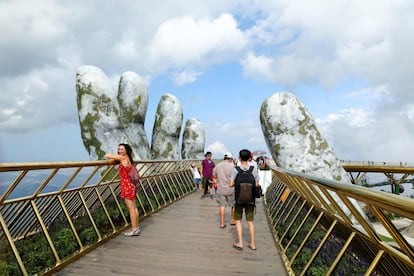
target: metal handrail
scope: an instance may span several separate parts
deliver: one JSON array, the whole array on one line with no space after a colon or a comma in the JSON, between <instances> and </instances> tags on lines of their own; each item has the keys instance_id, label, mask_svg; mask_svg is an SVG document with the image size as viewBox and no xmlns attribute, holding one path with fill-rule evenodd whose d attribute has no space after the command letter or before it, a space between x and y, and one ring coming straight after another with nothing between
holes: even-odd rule
<instances>
[{"instance_id":1,"label":"metal handrail","mask_svg":"<svg viewBox=\"0 0 414 276\"><path fill-rule=\"evenodd\" d=\"M400 231L398 223L403 218L407 221L414 221L414 200L362 187L319 178L279 168L271 168L274 176L271 186L267 190L265 198L267 212L277 245L288 269L292 275L318 274L341 274L344 260L352 259L358 269L363 270L363 274L394 275L414 275L413 239ZM14 261L7 260L7 265L14 265L19 269L12 274L21 275L52 273L122 232L129 227L127 210L119 197L119 181L114 163L108 161L92 161L86 162L32 163L16 163L0 164L0 266L6 255L13 255ZM190 164L199 160L166 161L140 161L136 164L142 174L137 200L140 217L144 218L190 193L193 187ZM33 237L39 239L49 247L49 256L53 261L50 265L34 271L30 270L23 241ZM55 235L60 224L64 225L74 245L73 251L64 254ZM331 258L320 265L320 257L331 244L339 245L335 252L329 252ZM376 221L369 220L355 204L357 200Z\"/></svg>"},{"instance_id":2,"label":"metal handrail","mask_svg":"<svg viewBox=\"0 0 414 276\"><path fill-rule=\"evenodd\" d=\"M101 161L38 163L0 163L0 266L6 264L7 269L12 269L10 274L22 275L39 274L48 274L57 270L127 229L130 225L127 208L119 196L120 191L119 187L120 183L115 164L111 161ZM140 161L135 164L140 171L141 177L137 195L137 206L142 219L163 208L193 191L193 179L189 164L200 160L172 160L152 161ZM47 245L48 264L33 268L30 250L25 241L32 239ZM71 240L73 249L61 248L59 235L65 235L66 240Z\"/></svg>"},{"instance_id":3,"label":"metal handrail","mask_svg":"<svg viewBox=\"0 0 414 276\"><path fill-rule=\"evenodd\" d=\"M414 200L412 199L374 190L368 188L315 177L275 167L271 169L275 176L266 194L265 199L269 220L272 226L276 243L284 259L287 269L294 275L316 274L327 275L344 273L344 265L340 262L354 262L354 265L347 265L348 269L357 269L359 273L367 275L414 275L414 239L401 231L398 224L404 219L405 225L411 224L414 219ZM345 275L350 275L357 272L347 271Z\"/></svg>"}]
</instances>

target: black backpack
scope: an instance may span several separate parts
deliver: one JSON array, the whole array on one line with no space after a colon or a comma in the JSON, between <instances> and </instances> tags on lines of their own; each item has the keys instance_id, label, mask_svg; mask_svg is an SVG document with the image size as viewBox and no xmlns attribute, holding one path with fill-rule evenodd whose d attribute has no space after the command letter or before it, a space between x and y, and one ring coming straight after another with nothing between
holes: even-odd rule
<instances>
[{"instance_id":1,"label":"black backpack","mask_svg":"<svg viewBox=\"0 0 414 276\"><path fill-rule=\"evenodd\" d=\"M254 167L252 166L246 171L241 169L239 166L235 166L238 172L235 179L235 198L236 204L242 204L255 205L256 191L256 181L254 175L252 174Z\"/></svg>"}]
</instances>

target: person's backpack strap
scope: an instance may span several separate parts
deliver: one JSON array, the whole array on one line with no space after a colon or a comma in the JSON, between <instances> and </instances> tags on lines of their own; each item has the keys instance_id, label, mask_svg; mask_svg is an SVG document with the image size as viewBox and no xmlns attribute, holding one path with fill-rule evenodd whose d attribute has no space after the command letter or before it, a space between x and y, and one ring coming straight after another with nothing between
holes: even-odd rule
<instances>
[{"instance_id":1,"label":"person's backpack strap","mask_svg":"<svg viewBox=\"0 0 414 276\"><path fill-rule=\"evenodd\" d=\"M254 167L255 166L250 166L248 171L249 173L253 173Z\"/></svg>"}]
</instances>

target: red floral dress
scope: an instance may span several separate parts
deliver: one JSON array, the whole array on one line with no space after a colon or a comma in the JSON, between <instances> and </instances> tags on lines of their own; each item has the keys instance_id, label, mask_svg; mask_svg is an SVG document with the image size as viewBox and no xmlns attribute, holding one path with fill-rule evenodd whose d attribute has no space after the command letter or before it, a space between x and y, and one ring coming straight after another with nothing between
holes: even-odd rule
<instances>
[{"instance_id":1,"label":"red floral dress","mask_svg":"<svg viewBox=\"0 0 414 276\"><path fill-rule=\"evenodd\" d=\"M136 194L137 190L135 185L132 183L130 178L128 174L130 172L131 168L132 167L124 167L121 163L118 167L118 173L121 180L120 188L120 192L121 198L125 199L135 200L136 198Z\"/></svg>"}]
</instances>

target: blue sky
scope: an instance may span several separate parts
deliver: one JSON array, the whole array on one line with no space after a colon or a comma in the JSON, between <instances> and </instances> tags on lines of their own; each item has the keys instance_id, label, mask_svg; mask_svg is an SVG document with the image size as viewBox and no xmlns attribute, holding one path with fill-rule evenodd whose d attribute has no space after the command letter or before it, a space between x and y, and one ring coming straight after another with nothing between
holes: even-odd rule
<instances>
[{"instance_id":1,"label":"blue sky","mask_svg":"<svg viewBox=\"0 0 414 276\"><path fill-rule=\"evenodd\" d=\"M183 105L184 119L198 118L206 128L206 147L218 159L226 150L236 154L241 148L266 149L259 120L260 106L266 98L277 92L291 92L297 96L314 117L322 134L333 148L340 160L413 161L414 149L411 145L414 137L413 51L414 41L411 16L414 12L413 1L260 1L82 1L59 1L45 0L38 4L28 0L0 1L0 94L0 162L77 161L90 160L82 143L77 112L75 83L76 69L83 65L93 65L102 69L113 82L115 90L120 76L124 71L134 71L146 80L149 99L145 128L150 142L156 107L162 95L168 93L175 95Z\"/></svg>"}]
</instances>

